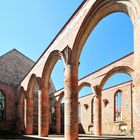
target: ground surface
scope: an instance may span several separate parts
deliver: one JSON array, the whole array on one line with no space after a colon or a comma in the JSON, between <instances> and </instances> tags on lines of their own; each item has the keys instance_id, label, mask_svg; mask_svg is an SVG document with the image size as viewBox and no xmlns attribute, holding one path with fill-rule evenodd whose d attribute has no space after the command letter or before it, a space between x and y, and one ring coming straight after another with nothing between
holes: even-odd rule
<instances>
[{"instance_id":1,"label":"ground surface","mask_svg":"<svg viewBox=\"0 0 140 140\"><path fill-rule=\"evenodd\" d=\"M44 140L42 139L51 140L65 140L63 135L49 135L49 137L40 137L36 135L24 135L18 134L12 133L14 134L8 134L0 133L0 138L1 140L4 139L9 140L11 139L20 140L24 139L22 140L26 139L31 140L42 140L40 139ZM134 139L133 137L117 136L107 136L97 137L92 135L88 135L82 134L80 135L79 136L79 140L134 140Z\"/></svg>"}]
</instances>

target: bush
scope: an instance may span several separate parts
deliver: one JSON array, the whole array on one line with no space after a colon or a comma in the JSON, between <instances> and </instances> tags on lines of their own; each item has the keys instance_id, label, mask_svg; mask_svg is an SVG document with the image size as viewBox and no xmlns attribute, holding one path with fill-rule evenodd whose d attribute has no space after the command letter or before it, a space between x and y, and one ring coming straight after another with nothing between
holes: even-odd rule
<instances>
[{"instance_id":1,"label":"bush","mask_svg":"<svg viewBox=\"0 0 140 140\"><path fill-rule=\"evenodd\" d=\"M130 131L130 135L133 136L134 134L134 128L131 128Z\"/></svg>"},{"instance_id":2,"label":"bush","mask_svg":"<svg viewBox=\"0 0 140 140\"><path fill-rule=\"evenodd\" d=\"M121 134L126 135L126 129L120 129Z\"/></svg>"}]
</instances>

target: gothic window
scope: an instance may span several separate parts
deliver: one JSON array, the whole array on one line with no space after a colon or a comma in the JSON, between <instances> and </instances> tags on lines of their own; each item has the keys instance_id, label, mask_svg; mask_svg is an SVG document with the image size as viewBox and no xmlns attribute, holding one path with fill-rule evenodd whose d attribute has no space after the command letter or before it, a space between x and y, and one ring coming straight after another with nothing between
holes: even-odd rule
<instances>
[{"instance_id":1,"label":"gothic window","mask_svg":"<svg viewBox=\"0 0 140 140\"><path fill-rule=\"evenodd\" d=\"M115 121L121 121L122 119L122 93L123 92L119 91L115 94L115 112L114 117L115 115Z\"/></svg>"},{"instance_id":2,"label":"gothic window","mask_svg":"<svg viewBox=\"0 0 140 140\"><path fill-rule=\"evenodd\" d=\"M4 114L5 110L5 99L4 95L0 90L0 121L3 120L4 120L5 112Z\"/></svg>"}]
</instances>

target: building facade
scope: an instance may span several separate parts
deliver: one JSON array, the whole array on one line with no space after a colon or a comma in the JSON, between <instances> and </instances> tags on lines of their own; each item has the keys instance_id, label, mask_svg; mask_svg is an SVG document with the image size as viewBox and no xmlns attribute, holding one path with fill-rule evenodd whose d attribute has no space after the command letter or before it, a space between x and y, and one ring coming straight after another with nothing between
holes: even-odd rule
<instances>
[{"instance_id":1,"label":"building facade","mask_svg":"<svg viewBox=\"0 0 140 140\"><path fill-rule=\"evenodd\" d=\"M18 97L18 87L25 76L27 74L34 64L34 62L30 59L15 49L12 50L1 56L0 57L0 131L9 131L16 130L17 115ZM52 91L54 92L55 90L53 86L52 86L50 90L50 92Z\"/></svg>"},{"instance_id":2,"label":"building facade","mask_svg":"<svg viewBox=\"0 0 140 140\"><path fill-rule=\"evenodd\" d=\"M58 34L50 44L32 68L21 82L19 87L19 95L17 109L17 126L18 130L23 130L27 134L33 134L33 112L34 92L34 88L37 82L39 89L39 99L38 126L38 134L41 136L48 136L49 132L50 114L49 101L50 103L49 97L57 97L56 108L56 127L57 133L60 133L61 116L60 110L60 106L61 100L63 96L65 101L64 108L65 119L64 125L65 131L65 140L78 140L78 93L80 88L87 85L93 89L95 93L94 96L94 114L94 135L101 135L103 131L102 126L102 94L103 86L109 77L116 73L120 72L125 73L131 76L133 80L133 116L134 136L135 140L139 140L140 134L140 98L139 94L140 90L140 41L139 37L140 35L140 0L97 0L84 0L82 3ZM130 17L133 26L134 42L134 53L132 58L128 56L121 60L116 62L111 65L104 67L104 71L97 71L93 73L91 77L89 76L83 78L78 81L78 69L80 56L85 43L91 33L99 22L106 16L110 14L117 12L122 12L126 14ZM64 76L64 89L61 94L60 91L55 92L55 94L51 95L49 94L50 86L50 76L53 69L56 63L60 58L63 62L65 67ZM120 108L116 108L115 111L116 121L123 117ZM123 94L121 90L116 93L116 98L122 98ZM126 128L126 125L121 127Z\"/></svg>"},{"instance_id":3,"label":"building facade","mask_svg":"<svg viewBox=\"0 0 140 140\"><path fill-rule=\"evenodd\" d=\"M133 97L132 92L132 81L128 81L128 82L117 85L113 87L111 87L102 91L102 109L101 113L102 117L101 122L102 120L102 134L105 135L131 135L131 131L133 127L133 118L132 107L133 109L132 100ZM94 112L94 98L93 94L92 94L79 98L79 123L79 133L95 134L94 133L94 114L97 112ZM119 93L123 94L121 95L122 96L118 98L117 95Z\"/></svg>"}]
</instances>

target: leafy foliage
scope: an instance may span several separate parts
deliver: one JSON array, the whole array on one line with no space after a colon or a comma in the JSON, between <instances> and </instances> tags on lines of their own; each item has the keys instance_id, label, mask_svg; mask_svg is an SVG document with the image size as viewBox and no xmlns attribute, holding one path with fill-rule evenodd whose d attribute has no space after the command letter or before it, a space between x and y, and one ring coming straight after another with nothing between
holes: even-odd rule
<instances>
[{"instance_id":1,"label":"leafy foliage","mask_svg":"<svg viewBox=\"0 0 140 140\"><path fill-rule=\"evenodd\" d=\"M4 115L5 103L5 98L3 93L1 91L0 94L0 120L3 120L4 119Z\"/></svg>"}]
</instances>

